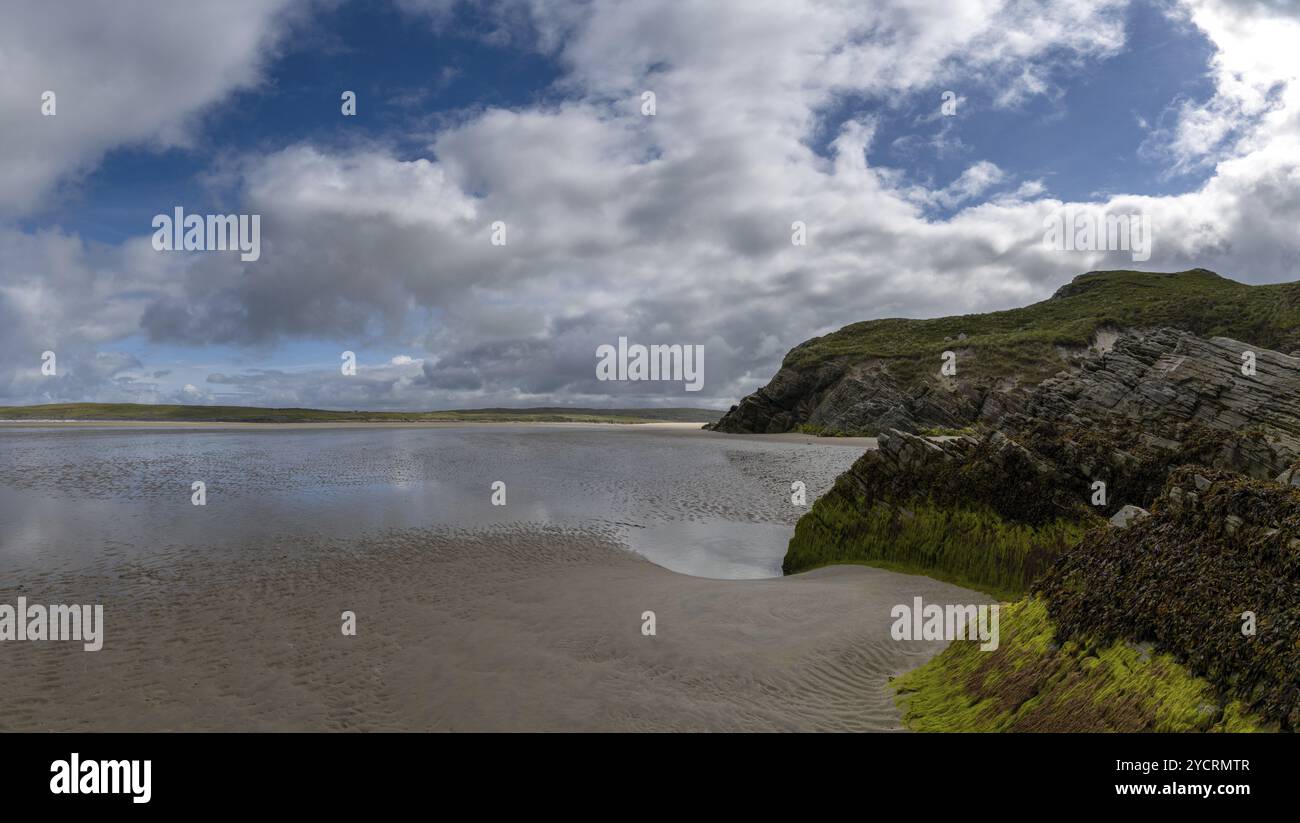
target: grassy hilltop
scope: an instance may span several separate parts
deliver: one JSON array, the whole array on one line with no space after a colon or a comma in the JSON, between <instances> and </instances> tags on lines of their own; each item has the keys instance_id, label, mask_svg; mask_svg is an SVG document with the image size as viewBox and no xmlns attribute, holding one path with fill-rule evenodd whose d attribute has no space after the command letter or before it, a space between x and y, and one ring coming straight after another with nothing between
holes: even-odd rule
<instances>
[{"instance_id":1,"label":"grassy hilltop","mask_svg":"<svg viewBox=\"0 0 1300 823\"><path fill-rule=\"evenodd\" d=\"M1202 337L1227 336L1281 352L1300 348L1300 283L1253 286L1230 280L1206 269L1173 273L1122 271L1091 272L1077 277L1045 301L1005 311L927 319L885 319L860 322L803 343L788 354L783 365L802 368L830 359L879 357L905 360L924 357L927 373L941 351L959 346L988 354L971 361L975 369L997 374L1035 365L1042 354L1054 373L1059 367L1053 347L1088 347L1097 331L1108 328L1152 328L1166 326L1187 330Z\"/></svg>"}]
</instances>

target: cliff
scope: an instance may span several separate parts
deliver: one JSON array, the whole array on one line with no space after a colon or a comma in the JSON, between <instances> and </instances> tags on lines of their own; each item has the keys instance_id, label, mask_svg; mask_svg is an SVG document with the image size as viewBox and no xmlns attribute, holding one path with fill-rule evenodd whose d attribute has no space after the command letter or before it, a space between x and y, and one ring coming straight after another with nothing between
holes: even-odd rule
<instances>
[{"instance_id":1,"label":"cliff","mask_svg":"<svg viewBox=\"0 0 1300 823\"><path fill-rule=\"evenodd\" d=\"M1095 362L1123 338L1140 337L1163 327L1205 339L1228 337L1281 353L1300 349L1300 284L1250 286L1199 269L1172 274L1121 271L1084 273L1043 302L1007 311L924 320L886 319L857 323L791 349L771 383L743 399L711 427L738 434L801 430L832 434L874 434L891 428L909 432L999 423L1008 413L1024 411L1032 391L1057 373ZM940 373L945 351L954 354L955 376Z\"/></svg>"}]
</instances>

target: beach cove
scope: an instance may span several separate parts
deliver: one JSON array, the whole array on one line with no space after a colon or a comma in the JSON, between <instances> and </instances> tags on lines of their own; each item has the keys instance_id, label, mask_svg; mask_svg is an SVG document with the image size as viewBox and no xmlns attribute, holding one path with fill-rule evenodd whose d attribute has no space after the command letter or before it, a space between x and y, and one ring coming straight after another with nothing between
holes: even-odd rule
<instances>
[{"instance_id":1,"label":"beach cove","mask_svg":"<svg viewBox=\"0 0 1300 823\"><path fill-rule=\"evenodd\" d=\"M0 601L103 602L107 642L96 654L49 642L1 646L0 686L8 696L0 721L3 729L272 729L435 730L826 729L897 730L901 724L887 680L926 661L946 643L892 640L890 608L922 596L927 602L988 603L983 595L930 579L853 565L779 578L780 557L801 509L789 504L789 483L803 480L812 502L864 445L806 438L739 438L682 427L460 427L350 431L0 430L0 514L4 519ZM188 483L206 473L209 505L190 506ZM492 507L489 486L495 478L509 484L510 506ZM339 631L344 610L356 614L356 636ZM644 612L655 612L655 634L642 632Z\"/></svg>"}]
</instances>

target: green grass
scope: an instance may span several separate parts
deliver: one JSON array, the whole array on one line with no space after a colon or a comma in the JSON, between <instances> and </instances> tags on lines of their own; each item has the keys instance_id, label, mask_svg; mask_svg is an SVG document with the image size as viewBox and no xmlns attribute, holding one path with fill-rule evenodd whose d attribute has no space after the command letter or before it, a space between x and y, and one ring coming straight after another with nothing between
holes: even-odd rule
<instances>
[{"instance_id":1,"label":"green grass","mask_svg":"<svg viewBox=\"0 0 1300 823\"><path fill-rule=\"evenodd\" d=\"M1244 709L1240 700L1223 701L1207 681L1194 675L1167 654L1153 654L1125 643L1060 642L1043 600L1034 598L1002 605L998 649L983 653L976 641L957 641L928 663L893 681L905 725L915 730L980 732L1069 731L1246 732L1263 730L1270 727Z\"/></svg>"},{"instance_id":2,"label":"green grass","mask_svg":"<svg viewBox=\"0 0 1300 823\"><path fill-rule=\"evenodd\" d=\"M1009 521L987 508L945 508L920 498L897 509L884 505L867 506L866 501L833 492L817 500L812 509L799 520L782 565L784 573L792 574L827 565L853 563L927 576L1008 599L1022 595L1052 560L1074 544L1091 524L1060 519L1037 525Z\"/></svg>"},{"instance_id":3,"label":"green grass","mask_svg":"<svg viewBox=\"0 0 1300 823\"><path fill-rule=\"evenodd\" d=\"M960 351L963 378L1017 375L1023 383L1036 383L1061 369L1056 347L1087 347L1098 330L1112 328L1172 326L1204 336L1226 336L1284 352L1300 348L1300 283L1252 286L1233 281L1203 269L1171 274L1126 271L1096 272L1079 276L1050 300L1007 311L921 320L887 319L860 322L802 344L789 353L782 365L802 370L833 359L892 358L891 374L905 381L933 373L941 351Z\"/></svg>"},{"instance_id":4,"label":"green grass","mask_svg":"<svg viewBox=\"0 0 1300 823\"><path fill-rule=\"evenodd\" d=\"M232 406L68 403L25 406L0 407L0 420L138 421L287 423L308 422L583 422L592 423L709 422L716 419L719 412L706 409L676 408L646 409L595 409L552 407L512 409L500 408L419 412L341 411L298 408L268 408Z\"/></svg>"}]
</instances>

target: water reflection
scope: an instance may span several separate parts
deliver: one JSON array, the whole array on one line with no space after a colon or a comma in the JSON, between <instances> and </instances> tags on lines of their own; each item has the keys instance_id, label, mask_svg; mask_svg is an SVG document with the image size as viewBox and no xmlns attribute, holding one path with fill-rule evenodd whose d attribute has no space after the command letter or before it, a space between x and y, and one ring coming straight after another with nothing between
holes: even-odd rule
<instances>
[{"instance_id":1,"label":"water reflection","mask_svg":"<svg viewBox=\"0 0 1300 823\"><path fill-rule=\"evenodd\" d=\"M775 576L799 511L788 500L791 480L805 481L811 502L860 454L859 448L829 444L780 443L673 432L596 426L587 428L492 427L488 428L219 430L133 429L0 429L0 568L6 571L66 569L133 561L176 547L247 553L274 540L313 535L345 538L390 528L433 527L459 530L523 522L604 529L655 562L684 573L723 578ZM189 503L193 480L207 483L207 506ZM506 482L508 506L491 505L491 483Z\"/></svg>"}]
</instances>

